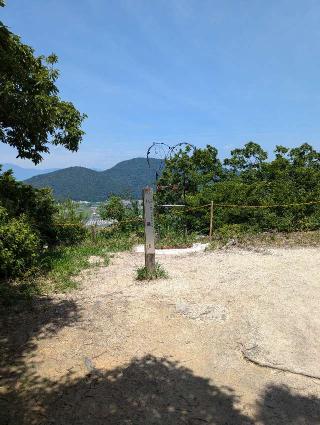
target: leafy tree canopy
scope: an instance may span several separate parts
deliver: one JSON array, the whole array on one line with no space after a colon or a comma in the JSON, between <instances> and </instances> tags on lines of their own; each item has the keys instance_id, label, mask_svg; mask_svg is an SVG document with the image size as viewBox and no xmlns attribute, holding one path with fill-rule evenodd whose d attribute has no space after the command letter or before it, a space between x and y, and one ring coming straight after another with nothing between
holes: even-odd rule
<instances>
[{"instance_id":1,"label":"leafy tree canopy","mask_svg":"<svg viewBox=\"0 0 320 425\"><path fill-rule=\"evenodd\" d=\"M18 157L31 159L36 165L43 159L42 155L49 152L48 144L61 145L71 151L77 151L83 135L81 125L86 116L78 111L71 102L60 100L58 88L55 84L59 74L58 70L54 66L58 60L56 55L52 54L47 57L43 56L36 56L30 46L23 44L18 36L14 34L0 21L0 141L17 149ZM0 0L0 6L4 6L4 2Z\"/></svg>"},{"instance_id":2,"label":"leafy tree canopy","mask_svg":"<svg viewBox=\"0 0 320 425\"><path fill-rule=\"evenodd\" d=\"M320 153L307 143L291 149L280 145L276 146L274 159L268 160L266 152L256 142L248 142L244 147L232 150L230 158L223 160L224 168L218 159L216 149L208 145L206 149L196 150L191 154L183 150L167 162L158 184L166 189L157 191L156 197L158 205L173 203L184 203L188 206L208 205L212 201L217 204L256 206L270 206L266 208L214 207L214 228L220 228L225 225L235 225L262 231L272 230L287 231L320 229ZM165 208L159 209L158 222L178 226L185 226L191 231L208 232L210 208L201 209L169 210ZM182 196L183 181L189 183L184 186L185 196ZM269 207L283 204L287 206ZM301 203L306 205L291 205Z\"/></svg>"},{"instance_id":3,"label":"leafy tree canopy","mask_svg":"<svg viewBox=\"0 0 320 425\"><path fill-rule=\"evenodd\" d=\"M124 218L126 213L126 209L122 202L121 198L117 196L113 195L109 199L106 203L100 205L99 212L100 215L102 219L122 221Z\"/></svg>"},{"instance_id":4,"label":"leafy tree canopy","mask_svg":"<svg viewBox=\"0 0 320 425\"><path fill-rule=\"evenodd\" d=\"M159 187L167 188L161 193L162 202L167 203L180 203L185 201L186 194L196 194L205 186L210 185L221 178L223 172L221 163L217 156L218 152L215 147L208 145L203 149L196 149L192 152L189 146L179 151L171 158L166 160L165 168L158 182Z\"/></svg>"},{"instance_id":5,"label":"leafy tree canopy","mask_svg":"<svg viewBox=\"0 0 320 425\"><path fill-rule=\"evenodd\" d=\"M258 169L261 165L268 157L267 153L256 143L251 141L245 144L244 148L238 148L231 151L231 158L224 159L224 165L231 167L232 171L239 172L245 170Z\"/></svg>"}]
</instances>

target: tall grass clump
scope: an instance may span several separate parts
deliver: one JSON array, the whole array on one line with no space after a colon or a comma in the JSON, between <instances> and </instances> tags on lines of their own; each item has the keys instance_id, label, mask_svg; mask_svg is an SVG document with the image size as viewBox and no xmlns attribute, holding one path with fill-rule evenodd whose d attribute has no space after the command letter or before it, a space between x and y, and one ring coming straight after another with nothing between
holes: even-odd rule
<instances>
[{"instance_id":1,"label":"tall grass clump","mask_svg":"<svg viewBox=\"0 0 320 425\"><path fill-rule=\"evenodd\" d=\"M156 262L155 268L154 270L150 270L146 268L146 266L141 267L137 269L136 276L136 280L141 281L148 281L158 279L167 279L169 276L167 272L161 264L157 263Z\"/></svg>"}]
</instances>

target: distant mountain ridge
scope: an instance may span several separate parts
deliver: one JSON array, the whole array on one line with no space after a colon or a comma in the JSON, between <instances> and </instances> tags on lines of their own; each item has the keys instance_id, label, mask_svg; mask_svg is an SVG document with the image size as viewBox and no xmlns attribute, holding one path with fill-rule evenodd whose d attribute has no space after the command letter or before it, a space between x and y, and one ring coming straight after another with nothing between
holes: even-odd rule
<instances>
[{"instance_id":1,"label":"distant mountain ridge","mask_svg":"<svg viewBox=\"0 0 320 425\"><path fill-rule=\"evenodd\" d=\"M59 170L59 168L45 169L40 169L36 167L32 168L27 168L21 167L17 165L9 163L3 163L5 164L1 164L2 170L2 171L6 171L10 169L14 172L13 173L14 177L18 180L25 180L37 175L44 174L52 172Z\"/></svg>"},{"instance_id":2,"label":"distant mountain ridge","mask_svg":"<svg viewBox=\"0 0 320 425\"><path fill-rule=\"evenodd\" d=\"M145 158L134 158L129 160L123 161L111 168L103 171L97 171L83 167L71 167L36 176L35 176L24 181L37 188L48 187L52 188L54 196L58 200L71 199L77 201L103 201L112 194L130 197L131 196L137 199L141 198L142 188L148 185L154 186L156 170L160 170L162 160L150 158L150 166Z\"/></svg>"}]
</instances>

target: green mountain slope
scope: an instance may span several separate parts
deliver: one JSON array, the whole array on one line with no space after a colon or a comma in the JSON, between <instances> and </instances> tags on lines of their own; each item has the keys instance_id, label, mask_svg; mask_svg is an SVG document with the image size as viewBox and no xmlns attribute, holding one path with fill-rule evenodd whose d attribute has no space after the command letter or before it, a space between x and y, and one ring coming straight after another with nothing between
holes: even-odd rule
<instances>
[{"instance_id":1,"label":"green mountain slope","mask_svg":"<svg viewBox=\"0 0 320 425\"><path fill-rule=\"evenodd\" d=\"M93 201L104 201L111 193L128 197L141 198L141 190L147 185L154 185L155 181L155 170L159 169L161 164L161 160L155 159L150 159L150 168L145 158L136 158L125 161L119 163L110 169L103 171L96 171L83 167L71 167L53 172L36 176L24 181L38 188L47 187L52 188L55 198L59 200L67 199Z\"/></svg>"}]
</instances>

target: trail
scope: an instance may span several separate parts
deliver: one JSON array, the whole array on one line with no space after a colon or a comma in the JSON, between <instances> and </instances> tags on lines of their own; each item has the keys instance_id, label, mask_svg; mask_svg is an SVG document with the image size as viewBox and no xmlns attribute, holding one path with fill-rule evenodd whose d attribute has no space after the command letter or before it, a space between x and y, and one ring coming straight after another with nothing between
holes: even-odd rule
<instances>
[{"instance_id":1,"label":"trail","mask_svg":"<svg viewBox=\"0 0 320 425\"><path fill-rule=\"evenodd\" d=\"M23 358L12 359L12 368L23 367L14 384L24 380L23 398L28 413L24 423L99 424L225 424L320 424L320 381L288 372L297 370L306 375L318 377L320 350L320 283L319 279L320 249L305 249L276 249L263 253L234 249L223 251L196 253L183 256L161 256L160 261L169 273L169 279L142 283L134 280L135 270L143 264L143 254L135 253L114 254L109 267L99 267L83 272L78 278L81 287L72 293L53 296L50 302L51 316L46 322L47 303L40 312L33 312L18 319L29 324L30 330L22 334L14 320L5 330L13 345L19 342L24 347ZM73 306L76 313L66 315L67 307ZM269 367L258 367L253 363L264 365L275 365L276 371ZM58 326L52 324L57 315L61 318ZM53 422L42 422L42 417L51 418ZM68 317L63 324L61 317Z\"/></svg>"}]
</instances>

